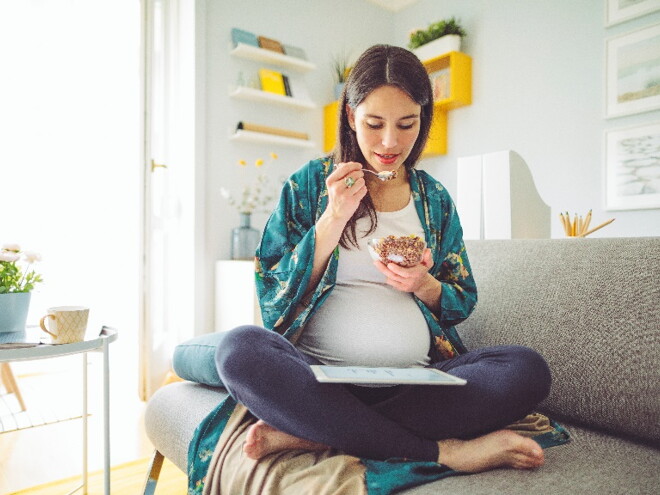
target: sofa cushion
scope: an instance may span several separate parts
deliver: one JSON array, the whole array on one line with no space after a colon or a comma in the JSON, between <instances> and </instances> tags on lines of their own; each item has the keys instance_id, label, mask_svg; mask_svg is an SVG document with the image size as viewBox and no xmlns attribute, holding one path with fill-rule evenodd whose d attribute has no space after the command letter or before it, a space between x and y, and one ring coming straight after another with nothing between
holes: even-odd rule
<instances>
[{"instance_id":1,"label":"sofa cushion","mask_svg":"<svg viewBox=\"0 0 660 495\"><path fill-rule=\"evenodd\" d=\"M656 364L659 353L660 291L660 238L580 239L466 241L467 252L478 287L479 301L474 313L457 329L468 348L502 344L521 344L534 348L545 357L552 371L553 383L550 395L541 405L540 410L556 418L643 438L656 443L660 442L660 423L656 420L660 405L660 367Z\"/></svg>"},{"instance_id":2,"label":"sofa cushion","mask_svg":"<svg viewBox=\"0 0 660 495\"><path fill-rule=\"evenodd\" d=\"M198 383L184 382L177 382L162 387L151 397L147 404L144 423L147 435L156 449L180 468L183 472L187 472L187 460L188 448L195 430L206 416L222 401L229 395L223 388L213 388Z\"/></svg>"},{"instance_id":3,"label":"sofa cushion","mask_svg":"<svg viewBox=\"0 0 660 495\"><path fill-rule=\"evenodd\" d=\"M215 387L222 387L223 385L216 368L215 359L215 352L224 337L224 333L212 333L199 336L188 340L176 346L173 355L173 369L178 376L186 380Z\"/></svg>"}]
</instances>

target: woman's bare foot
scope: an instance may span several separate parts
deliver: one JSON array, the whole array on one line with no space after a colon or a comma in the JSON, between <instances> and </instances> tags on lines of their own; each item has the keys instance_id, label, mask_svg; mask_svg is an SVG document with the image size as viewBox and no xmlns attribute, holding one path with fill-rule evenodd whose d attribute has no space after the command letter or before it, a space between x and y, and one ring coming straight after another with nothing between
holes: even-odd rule
<instances>
[{"instance_id":1,"label":"woman's bare foot","mask_svg":"<svg viewBox=\"0 0 660 495\"><path fill-rule=\"evenodd\" d=\"M259 419L255 424L250 427L248 431L245 444L243 448L244 453L251 459L257 460L271 453L286 450L300 449L305 450L325 450L329 448L328 446L296 437L280 431L272 427Z\"/></svg>"},{"instance_id":2,"label":"woman's bare foot","mask_svg":"<svg viewBox=\"0 0 660 495\"><path fill-rule=\"evenodd\" d=\"M503 467L509 467L519 469L530 469L540 467L544 462L544 456L542 448L531 438L524 437L508 430L500 430L474 439L465 441L454 439L439 441L439 456L438 463L445 465L457 471L470 472L480 472Z\"/></svg>"}]
</instances>

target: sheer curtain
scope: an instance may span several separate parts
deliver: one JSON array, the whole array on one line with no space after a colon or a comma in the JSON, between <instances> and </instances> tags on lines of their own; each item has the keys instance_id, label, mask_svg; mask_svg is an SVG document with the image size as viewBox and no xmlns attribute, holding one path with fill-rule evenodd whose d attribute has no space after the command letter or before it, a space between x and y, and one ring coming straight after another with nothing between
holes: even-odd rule
<instances>
[{"instance_id":1,"label":"sheer curtain","mask_svg":"<svg viewBox=\"0 0 660 495\"><path fill-rule=\"evenodd\" d=\"M43 260L36 267L45 280L33 294L28 323L35 323L48 307L58 305L89 305L91 329L110 324L120 330L120 338L112 348L125 366L134 366L132 375L137 381L137 346L140 233L140 82L139 78L140 34L140 0L0 0L0 199L0 243L15 242L23 248L41 253Z\"/></svg>"}]
</instances>

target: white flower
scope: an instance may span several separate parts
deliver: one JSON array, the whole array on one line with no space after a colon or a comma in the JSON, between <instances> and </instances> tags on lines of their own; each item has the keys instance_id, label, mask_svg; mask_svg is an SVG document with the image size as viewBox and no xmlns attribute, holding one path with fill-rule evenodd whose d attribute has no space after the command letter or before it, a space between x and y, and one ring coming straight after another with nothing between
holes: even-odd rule
<instances>
[{"instance_id":1,"label":"white flower","mask_svg":"<svg viewBox=\"0 0 660 495\"><path fill-rule=\"evenodd\" d=\"M0 252L0 261L9 262L13 262L17 261L20 257L20 255L9 250L3 250L1 251Z\"/></svg>"},{"instance_id":2,"label":"white flower","mask_svg":"<svg viewBox=\"0 0 660 495\"><path fill-rule=\"evenodd\" d=\"M20 252L20 247L18 244L14 243L7 243L2 246L2 250L5 251Z\"/></svg>"},{"instance_id":3,"label":"white flower","mask_svg":"<svg viewBox=\"0 0 660 495\"><path fill-rule=\"evenodd\" d=\"M40 254L33 252L21 252L20 247L16 244L4 244L0 252L0 294L4 294L22 292L30 292L34 289L35 285L43 281L40 275L35 272L31 267L32 263L41 259ZM18 262L22 256L28 266L22 267Z\"/></svg>"},{"instance_id":4,"label":"white flower","mask_svg":"<svg viewBox=\"0 0 660 495\"><path fill-rule=\"evenodd\" d=\"M24 251L24 258L26 262L30 264L36 262L41 261L41 256L39 253L31 251Z\"/></svg>"}]
</instances>

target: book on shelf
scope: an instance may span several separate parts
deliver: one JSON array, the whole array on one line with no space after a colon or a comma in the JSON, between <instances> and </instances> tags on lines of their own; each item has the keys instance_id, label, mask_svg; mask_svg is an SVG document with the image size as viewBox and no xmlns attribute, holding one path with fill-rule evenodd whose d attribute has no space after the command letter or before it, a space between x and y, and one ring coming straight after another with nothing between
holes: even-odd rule
<instances>
[{"instance_id":1,"label":"book on shelf","mask_svg":"<svg viewBox=\"0 0 660 495\"><path fill-rule=\"evenodd\" d=\"M256 35L250 32L237 28L232 28L231 32L231 36L234 47L241 43L252 46L259 47L259 43L258 39Z\"/></svg>"},{"instance_id":2,"label":"book on shelf","mask_svg":"<svg viewBox=\"0 0 660 495\"><path fill-rule=\"evenodd\" d=\"M433 91L433 97L434 101L437 101L449 98L450 94L450 74L449 69L443 69L429 74L430 79Z\"/></svg>"},{"instance_id":3,"label":"book on shelf","mask_svg":"<svg viewBox=\"0 0 660 495\"><path fill-rule=\"evenodd\" d=\"M292 93L289 79L286 75L282 75L284 84L286 96L292 96Z\"/></svg>"},{"instance_id":4,"label":"book on shelf","mask_svg":"<svg viewBox=\"0 0 660 495\"><path fill-rule=\"evenodd\" d=\"M305 140L309 140L309 134L285 129L244 122L240 121L237 126L237 130L251 131L265 134L269 134L297 139Z\"/></svg>"},{"instance_id":5,"label":"book on shelf","mask_svg":"<svg viewBox=\"0 0 660 495\"><path fill-rule=\"evenodd\" d=\"M287 94L283 75L281 73L268 69L263 68L259 70L259 77L261 84L261 89L264 91L286 96Z\"/></svg>"},{"instance_id":6,"label":"book on shelf","mask_svg":"<svg viewBox=\"0 0 660 495\"><path fill-rule=\"evenodd\" d=\"M301 48L285 44L283 45L284 51L284 53L289 56L290 56L304 60L307 60L307 57L305 51Z\"/></svg>"},{"instance_id":7,"label":"book on shelf","mask_svg":"<svg viewBox=\"0 0 660 495\"><path fill-rule=\"evenodd\" d=\"M280 53L285 54L284 49L282 45L279 41L269 38L262 36L258 36L258 42L260 47L266 49L274 51Z\"/></svg>"}]
</instances>

